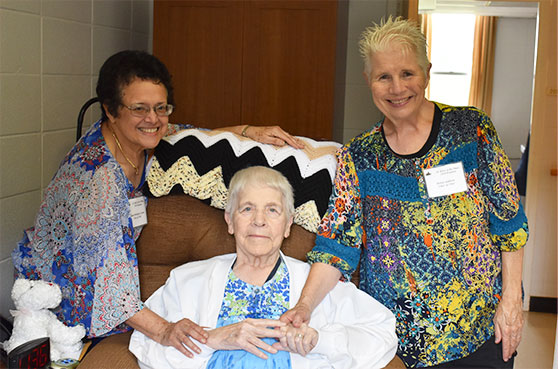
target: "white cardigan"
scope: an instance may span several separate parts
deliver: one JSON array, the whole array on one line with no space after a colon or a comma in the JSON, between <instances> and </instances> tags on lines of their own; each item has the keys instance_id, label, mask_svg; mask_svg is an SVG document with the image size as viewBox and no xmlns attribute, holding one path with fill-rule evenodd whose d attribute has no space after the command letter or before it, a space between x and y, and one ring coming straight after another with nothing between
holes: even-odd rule
<instances>
[{"instance_id":1,"label":"white cardigan","mask_svg":"<svg viewBox=\"0 0 558 369\"><path fill-rule=\"evenodd\" d=\"M395 318L390 311L370 296L356 288L355 284L339 282L317 307L312 314L309 325L318 331L319 337L316 347L305 357L298 354L291 354L292 369L341 368L353 369L362 368L381 368L388 364L395 354L397 346L397 339L395 333ZM198 324L212 329L216 326L229 271L237 254L228 254L201 261L188 263L172 270L166 284L158 289L146 302L147 307L169 321L175 322L186 317ZM193 359L188 358L171 346L164 346L150 339L138 331L134 331L131 337L129 349L137 357L140 368L163 368L184 369L205 368L214 350L207 346L192 339L203 352L194 355ZM288 268L290 279L290 303L292 307L296 304L306 280L310 267L307 263L282 255Z\"/></svg>"}]
</instances>

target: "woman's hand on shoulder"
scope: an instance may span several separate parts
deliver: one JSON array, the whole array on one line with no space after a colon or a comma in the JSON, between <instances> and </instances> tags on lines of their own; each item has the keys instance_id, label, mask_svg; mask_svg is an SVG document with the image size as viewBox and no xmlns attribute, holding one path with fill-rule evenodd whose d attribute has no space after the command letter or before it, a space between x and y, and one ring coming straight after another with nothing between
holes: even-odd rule
<instances>
[{"instance_id":1,"label":"woman's hand on shoulder","mask_svg":"<svg viewBox=\"0 0 558 369\"><path fill-rule=\"evenodd\" d=\"M315 347L318 341L319 333L314 329L310 327L306 324L302 324L299 329L292 325L288 325L280 329L283 331L284 335L279 341L272 346L278 349L306 356Z\"/></svg>"},{"instance_id":2,"label":"woman's hand on shoulder","mask_svg":"<svg viewBox=\"0 0 558 369\"><path fill-rule=\"evenodd\" d=\"M172 346L185 355L190 358L193 358L193 354L187 348L198 354L202 351L195 345L189 337L191 337L202 343L207 343L208 333L203 328L188 319L185 318L174 323L167 322L163 330L159 336L158 342L163 345L168 346Z\"/></svg>"},{"instance_id":3,"label":"woman's hand on shoulder","mask_svg":"<svg viewBox=\"0 0 558 369\"><path fill-rule=\"evenodd\" d=\"M285 323L277 320L269 319L247 319L237 323L217 328L209 331L209 337L207 341L207 345L216 350L235 350L242 349L255 355L263 359L267 359L266 355L257 348L260 348L270 353L277 353L277 349L264 342L261 338L268 337L279 339L283 337L284 334L280 328L284 327Z\"/></svg>"},{"instance_id":4,"label":"woman's hand on shoulder","mask_svg":"<svg viewBox=\"0 0 558 369\"><path fill-rule=\"evenodd\" d=\"M243 129L244 136L261 143L270 144L277 146L289 145L297 149L303 149L305 146L303 141L291 135L278 126L253 126L249 125Z\"/></svg>"}]
</instances>

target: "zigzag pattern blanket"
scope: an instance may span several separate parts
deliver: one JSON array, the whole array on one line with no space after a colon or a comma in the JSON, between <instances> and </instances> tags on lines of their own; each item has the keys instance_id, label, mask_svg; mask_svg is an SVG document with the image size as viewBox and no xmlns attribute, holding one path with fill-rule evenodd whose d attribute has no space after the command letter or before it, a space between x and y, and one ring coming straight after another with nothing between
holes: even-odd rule
<instances>
[{"instance_id":1,"label":"zigzag pattern blanket","mask_svg":"<svg viewBox=\"0 0 558 369\"><path fill-rule=\"evenodd\" d=\"M285 175L293 187L295 195L295 223L312 232L316 232L319 223L326 210L336 169L335 151L342 145L334 142L319 142L308 138L298 137L306 143L306 149L298 150L291 147L279 147L258 143L229 132L186 129L163 139L156 149L147 178L149 190L153 196L157 197L173 193L181 192L205 201L217 208L223 209L226 203L228 185L235 172L248 166L261 165L276 169Z\"/></svg>"}]
</instances>

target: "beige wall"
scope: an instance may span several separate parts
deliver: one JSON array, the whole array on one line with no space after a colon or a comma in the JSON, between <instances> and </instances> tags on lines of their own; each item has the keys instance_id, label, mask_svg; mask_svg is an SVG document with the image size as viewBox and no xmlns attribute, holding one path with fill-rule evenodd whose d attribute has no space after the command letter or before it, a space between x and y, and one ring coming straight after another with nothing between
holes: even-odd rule
<instances>
[{"instance_id":1,"label":"beige wall","mask_svg":"<svg viewBox=\"0 0 558 369\"><path fill-rule=\"evenodd\" d=\"M514 169L518 166L521 156L520 146L526 144L530 128L533 85L534 64L537 18L499 17L496 23L495 42L495 64L493 80L492 103L490 115L504 149L510 160ZM510 78L511 74L515 78Z\"/></svg>"},{"instance_id":2,"label":"beige wall","mask_svg":"<svg viewBox=\"0 0 558 369\"><path fill-rule=\"evenodd\" d=\"M530 151L526 199L526 211L530 227L530 237L526 249L524 281L526 296L557 297L557 206L557 177L550 174L552 169L557 168L557 120L558 99L556 92L558 87L557 74L557 15L558 9L556 0L541 0L539 4L539 28L535 74Z\"/></svg>"},{"instance_id":3,"label":"beige wall","mask_svg":"<svg viewBox=\"0 0 558 369\"><path fill-rule=\"evenodd\" d=\"M367 26L371 26L373 22L378 22L388 14L399 15L403 13L404 1L396 0L375 0L371 1L351 0L348 3L347 15L346 50L342 50L346 53L344 79L336 83L336 93L344 91L341 101L342 106L340 110L336 105L336 112L333 136L334 140L345 143L357 135L368 129L383 117L373 103L370 90L363 76L363 62L358 50L358 42L361 34Z\"/></svg>"},{"instance_id":4,"label":"beige wall","mask_svg":"<svg viewBox=\"0 0 558 369\"><path fill-rule=\"evenodd\" d=\"M8 318L8 309L11 305L10 291L13 280L10 254L22 234L23 229L32 225L42 196L42 191L48 183L65 154L74 145L76 118L82 104L94 94L96 74L104 60L116 51L132 48L148 50L151 44L152 1L142 0L65 0L0 0L0 314ZM98 116L96 109L95 114L89 114L88 121Z\"/></svg>"}]
</instances>

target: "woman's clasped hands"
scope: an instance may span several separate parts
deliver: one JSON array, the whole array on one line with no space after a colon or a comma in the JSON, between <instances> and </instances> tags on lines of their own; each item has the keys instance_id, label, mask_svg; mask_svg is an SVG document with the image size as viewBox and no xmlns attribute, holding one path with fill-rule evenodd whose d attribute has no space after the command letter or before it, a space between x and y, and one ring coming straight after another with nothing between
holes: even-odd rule
<instances>
[{"instance_id":1,"label":"woman's clasped hands","mask_svg":"<svg viewBox=\"0 0 558 369\"><path fill-rule=\"evenodd\" d=\"M318 332L306 324L302 324L300 329L279 320L269 319L246 319L240 322L210 330L205 330L188 319L183 319L175 323L168 323L163 332L160 343L164 345L172 346L191 359L194 355L188 349L199 355L201 351L192 341L190 337L216 350L244 350L253 354L262 359L267 359L267 355L263 351L274 354L281 350L299 354L305 356L316 346L318 339ZM273 345L266 343L262 338L273 338L277 340Z\"/></svg>"},{"instance_id":2,"label":"woman's clasped hands","mask_svg":"<svg viewBox=\"0 0 558 369\"><path fill-rule=\"evenodd\" d=\"M233 324L221 327L208 331L209 337L207 341L207 345L216 350L236 350L241 349L251 353L262 359L267 359L267 355L262 352L258 348L273 354L277 353L278 349L264 342L261 338L274 338L278 340L284 338L285 334L284 329L287 324L278 320L268 319L252 319L248 318L240 322Z\"/></svg>"},{"instance_id":3,"label":"woman's clasped hands","mask_svg":"<svg viewBox=\"0 0 558 369\"><path fill-rule=\"evenodd\" d=\"M306 324L302 324L299 329L290 324L287 324L280 329L284 334L279 340L279 342L272 344L276 349L287 351L305 356L316 346L318 339L318 332Z\"/></svg>"}]
</instances>

